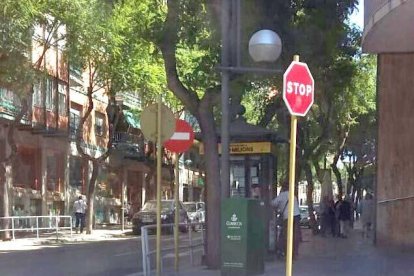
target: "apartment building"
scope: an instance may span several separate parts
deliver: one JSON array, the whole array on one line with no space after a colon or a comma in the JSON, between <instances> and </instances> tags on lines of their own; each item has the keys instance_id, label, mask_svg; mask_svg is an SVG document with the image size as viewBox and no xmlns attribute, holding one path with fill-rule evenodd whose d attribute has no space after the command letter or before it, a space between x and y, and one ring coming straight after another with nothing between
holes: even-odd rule
<instances>
[{"instance_id":1,"label":"apartment building","mask_svg":"<svg viewBox=\"0 0 414 276\"><path fill-rule=\"evenodd\" d=\"M12 174L7 176L9 184L9 191L11 198L11 214L16 215L34 215L57 214L63 213L65 194L65 181L67 150L68 110L69 80L67 66L61 50L62 44L52 40L44 47L47 34L45 28L38 26L34 30L32 42L31 57L35 67L39 72L43 72L42 77L33 84L33 94L28 96L29 107L14 135L17 146L17 156L10 170ZM14 92L0 87L0 146L2 154L9 154L8 142L6 136L9 126L19 112L21 104L20 99ZM64 31L60 28L57 32Z\"/></svg>"},{"instance_id":2,"label":"apartment building","mask_svg":"<svg viewBox=\"0 0 414 276\"><path fill-rule=\"evenodd\" d=\"M20 123L14 134L17 146L17 154L14 164L8 169L12 172L8 177L11 215L55 215L72 214L72 204L79 195L86 195L92 170L90 162L83 160L77 150L75 139L78 134L82 136L82 147L85 153L97 158L105 152L108 140L108 97L103 89L99 89L93 94L94 109L81 130L78 123L87 108L88 98L86 94L87 74L76 68L70 67L63 53L63 41L53 41L60 34L52 34L53 40L46 41L49 36L45 28L38 26L34 30L31 53L33 64L38 71L43 73L41 79L33 84L33 95L29 97L29 110ZM145 173L149 170L145 163L145 143L136 123L126 108L114 135L114 152L101 167L98 176L95 195L95 223L120 223L122 188L125 196L124 201L131 201L139 210L143 203ZM2 157L10 152L7 137L8 128L20 110L20 99L13 91L0 87L0 153ZM56 32L65 32L63 28Z\"/></svg>"}]
</instances>

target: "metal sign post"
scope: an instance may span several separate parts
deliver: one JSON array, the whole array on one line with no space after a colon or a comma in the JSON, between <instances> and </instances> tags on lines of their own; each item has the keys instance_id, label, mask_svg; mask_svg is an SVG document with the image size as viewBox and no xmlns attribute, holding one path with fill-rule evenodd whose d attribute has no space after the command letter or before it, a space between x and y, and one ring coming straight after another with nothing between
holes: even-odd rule
<instances>
[{"instance_id":1,"label":"metal sign post","mask_svg":"<svg viewBox=\"0 0 414 276\"><path fill-rule=\"evenodd\" d=\"M178 248L179 244L179 193L179 155L177 152L175 155L175 188L174 192L175 210L174 225L175 223L174 234L175 258L175 264L174 262L175 271L178 272L179 266L179 252Z\"/></svg>"},{"instance_id":2,"label":"metal sign post","mask_svg":"<svg viewBox=\"0 0 414 276\"><path fill-rule=\"evenodd\" d=\"M174 234L175 252L175 271L178 272L179 262L179 218L180 214L179 197L179 153L182 153L186 151L192 146L194 139L194 132L192 128L186 121L177 118L176 123L175 131L171 138L164 143L165 148L175 153L175 189L174 193L175 205Z\"/></svg>"},{"instance_id":3,"label":"metal sign post","mask_svg":"<svg viewBox=\"0 0 414 276\"><path fill-rule=\"evenodd\" d=\"M146 139L156 142L157 151L156 152L157 156L156 161L157 159L157 193L156 197L157 205L157 215L156 222L157 227L156 242L156 272L157 276L161 276L161 197L162 189L161 191L162 171L162 142L171 138L171 137L175 131L175 119L173 113L167 107L162 104L161 96L159 96L158 103L147 106L141 113L141 123L142 121L141 129Z\"/></svg>"},{"instance_id":4,"label":"metal sign post","mask_svg":"<svg viewBox=\"0 0 414 276\"><path fill-rule=\"evenodd\" d=\"M284 74L283 91L283 98L291 115L290 153L289 168L289 188L288 211L287 247L286 262L286 276L292 276L292 270L293 244L294 234L294 210L295 198L294 194L295 190L295 176L296 154L297 122L297 116L305 116L313 104L314 98L314 81L307 64L299 62L299 56L295 54L293 61Z\"/></svg>"},{"instance_id":5,"label":"metal sign post","mask_svg":"<svg viewBox=\"0 0 414 276\"><path fill-rule=\"evenodd\" d=\"M161 125L162 119L161 104L162 106L161 99L160 95L158 101L157 124L157 144L156 142L157 148L157 218L156 222L157 226L156 247L156 270L157 276L161 276L161 181L162 177L161 173L162 165L161 167L162 161L162 151L161 134L162 130Z\"/></svg>"},{"instance_id":6,"label":"metal sign post","mask_svg":"<svg viewBox=\"0 0 414 276\"><path fill-rule=\"evenodd\" d=\"M289 188L288 211L288 226L287 244L286 267L286 276L291 276L292 274L293 236L294 205L295 177L295 173L296 151L296 144L297 122L297 118L294 114L291 117L291 124L290 145L290 149L289 172Z\"/></svg>"}]
</instances>

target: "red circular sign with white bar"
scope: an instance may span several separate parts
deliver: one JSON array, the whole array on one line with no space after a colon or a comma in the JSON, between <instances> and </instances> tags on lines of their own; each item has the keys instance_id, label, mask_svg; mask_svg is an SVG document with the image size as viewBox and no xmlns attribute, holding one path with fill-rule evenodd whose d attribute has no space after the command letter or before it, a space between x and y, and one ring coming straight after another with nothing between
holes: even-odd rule
<instances>
[{"instance_id":1,"label":"red circular sign with white bar","mask_svg":"<svg viewBox=\"0 0 414 276\"><path fill-rule=\"evenodd\" d=\"M176 123L176 129L174 133L170 139L165 142L164 143L164 147L169 150L176 153L181 153L186 151L190 148L193 143L194 139L194 132L192 128L186 121L177 118Z\"/></svg>"}]
</instances>

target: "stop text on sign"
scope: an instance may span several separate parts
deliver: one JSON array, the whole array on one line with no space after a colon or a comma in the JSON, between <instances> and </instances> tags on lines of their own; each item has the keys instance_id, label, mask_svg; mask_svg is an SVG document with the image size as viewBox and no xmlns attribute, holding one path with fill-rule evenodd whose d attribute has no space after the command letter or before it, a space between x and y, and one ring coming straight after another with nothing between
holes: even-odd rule
<instances>
[{"instance_id":1,"label":"stop text on sign","mask_svg":"<svg viewBox=\"0 0 414 276\"><path fill-rule=\"evenodd\" d=\"M286 92L290 94L293 93L296 95L307 96L311 96L312 94L313 86L308 84L306 85L301 83L289 81L287 83L287 90Z\"/></svg>"}]
</instances>

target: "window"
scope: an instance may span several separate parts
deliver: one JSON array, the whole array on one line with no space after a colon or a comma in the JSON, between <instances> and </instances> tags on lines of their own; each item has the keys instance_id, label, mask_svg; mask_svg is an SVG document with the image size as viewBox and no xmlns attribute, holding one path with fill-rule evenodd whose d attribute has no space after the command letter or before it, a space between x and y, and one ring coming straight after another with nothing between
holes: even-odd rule
<instances>
[{"instance_id":1,"label":"window","mask_svg":"<svg viewBox=\"0 0 414 276\"><path fill-rule=\"evenodd\" d=\"M36 149L32 148L19 147L18 150L17 155L14 161L13 168L13 185L17 187L27 188L31 188L35 190L40 190L41 186L41 182L36 177L36 166L40 156L36 156Z\"/></svg>"},{"instance_id":2,"label":"window","mask_svg":"<svg viewBox=\"0 0 414 276\"><path fill-rule=\"evenodd\" d=\"M34 89L33 98L33 104L38 107L43 107L42 92L42 86L43 86L41 81L35 83L33 89Z\"/></svg>"},{"instance_id":3,"label":"window","mask_svg":"<svg viewBox=\"0 0 414 276\"><path fill-rule=\"evenodd\" d=\"M51 79L47 78L46 77L45 84L45 98L46 107L48 110L52 110L54 106L53 101L53 82Z\"/></svg>"},{"instance_id":4,"label":"window","mask_svg":"<svg viewBox=\"0 0 414 276\"><path fill-rule=\"evenodd\" d=\"M77 135L80 134L79 128L79 124L81 119L81 111L77 109L73 108L71 108L70 111L70 138L72 139L76 139Z\"/></svg>"},{"instance_id":5,"label":"window","mask_svg":"<svg viewBox=\"0 0 414 276\"><path fill-rule=\"evenodd\" d=\"M70 156L69 163L69 173L70 185L77 188L81 187L83 182L82 177L83 173L82 160L80 157L72 156Z\"/></svg>"},{"instance_id":6,"label":"window","mask_svg":"<svg viewBox=\"0 0 414 276\"><path fill-rule=\"evenodd\" d=\"M59 84L58 87L58 105L59 115L62 116L67 116L66 98L66 96L65 85L61 84Z\"/></svg>"},{"instance_id":7,"label":"window","mask_svg":"<svg viewBox=\"0 0 414 276\"><path fill-rule=\"evenodd\" d=\"M57 164L58 160L57 159L54 155L49 155L51 156L47 156L47 189L50 191L57 191L58 182L57 175L58 175L57 170Z\"/></svg>"},{"instance_id":8,"label":"window","mask_svg":"<svg viewBox=\"0 0 414 276\"><path fill-rule=\"evenodd\" d=\"M98 136L103 136L105 132L105 125L104 127L105 115L103 113L95 112L95 134Z\"/></svg>"}]
</instances>

